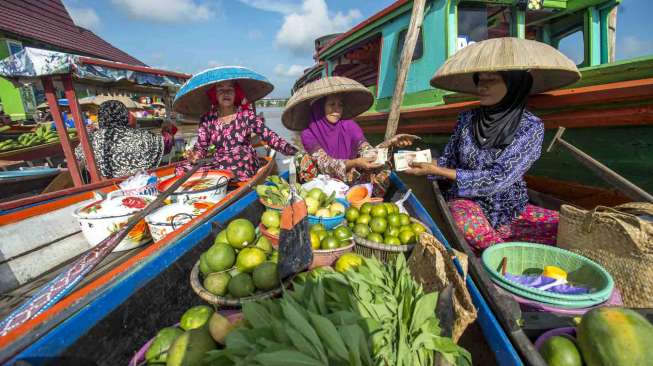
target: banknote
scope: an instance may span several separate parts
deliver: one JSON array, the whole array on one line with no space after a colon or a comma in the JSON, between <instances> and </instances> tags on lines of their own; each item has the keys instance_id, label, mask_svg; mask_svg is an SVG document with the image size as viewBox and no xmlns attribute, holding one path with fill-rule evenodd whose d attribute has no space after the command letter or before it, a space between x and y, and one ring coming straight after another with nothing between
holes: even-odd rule
<instances>
[{"instance_id":1,"label":"banknote","mask_svg":"<svg viewBox=\"0 0 653 366\"><path fill-rule=\"evenodd\" d=\"M373 163L376 164L385 164L385 163L388 159L388 149L386 148L372 148L374 149L369 149L365 151L362 155L362 157L367 158L373 158L375 159Z\"/></svg>"},{"instance_id":2,"label":"banknote","mask_svg":"<svg viewBox=\"0 0 653 366\"><path fill-rule=\"evenodd\" d=\"M394 154L394 163L396 171L403 171L409 169L411 163L429 163L432 161L430 148L425 150L413 151L400 151Z\"/></svg>"}]
</instances>

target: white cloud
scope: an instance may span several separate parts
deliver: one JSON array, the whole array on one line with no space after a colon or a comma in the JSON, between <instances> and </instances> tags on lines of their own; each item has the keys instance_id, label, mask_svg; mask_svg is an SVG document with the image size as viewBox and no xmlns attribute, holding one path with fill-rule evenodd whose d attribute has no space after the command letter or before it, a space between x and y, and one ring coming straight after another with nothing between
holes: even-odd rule
<instances>
[{"instance_id":1,"label":"white cloud","mask_svg":"<svg viewBox=\"0 0 653 366\"><path fill-rule=\"evenodd\" d=\"M124 11L131 17L135 19L148 20L164 23L171 23L207 21L215 17L216 13L212 5L202 2L194 0L112 0L115 5L120 9Z\"/></svg>"},{"instance_id":2,"label":"white cloud","mask_svg":"<svg viewBox=\"0 0 653 366\"><path fill-rule=\"evenodd\" d=\"M286 14L294 12L301 10L301 7L295 2L288 1L270 0L239 0L240 2L260 10L267 11L282 13Z\"/></svg>"},{"instance_id":3,"label":"white cloud","mask_svg":"<svg viewBox=\"0 0 653 366\"><path fill-rule=\"evenodd\" d=\"M274 68L274 72L277 76L297 78L303 74L305 67L303 66L294 64L287 67L283 64L279 64Z\"/></svg>"},{"instance_id":4,"label":"white cloud","mask_svg":"<svg viewBox=\"0 0 653 366\"><path fill-rule=\"evenodd\" d=\"M91 8L85 7L67 6L66 8L73 20L76 25L92 30L97 30L99 27L101 22L99 17L95 10Z\"/></svg>"},{"instance_id":5,"label":"white cloud","mask_svg":"<svg viewBox=\"0 0 653 366\"><path fill-rule=\"evenodd\" d=\"M345 31L351 28L357 20L362 18L361 12L356 9L351 9L345 13L339 11L334 13L329 11L325 0L302 0L301 8L291 1L258 0L239 0L243 3L258 9L280 13L284 16L283 23L276 35L276 45L287 49L296 56L304 56L311 55L314 48L314 40L324 35Z\"/></svg>"},{"instance_id":6,"label":"white cloud","mask_svg":"<svg viewBox=\"0 0 653 366\"><path fill-rule=\"evenodd\" d=\"M330 14L327 7L325 0L304 0L301 12L295 12L285 15L283 24L276 36L276 43L280 46L288 49L295 55L302 55L311 54L314 49L314 40L321 36L333 33L345 31L352 27L355 21L361 18L362 14L356 9L352 9L345 13L339 12Z\"/></svg>"},{"instance_id":7,"label":"white cloud","mask_svg":"<svg viewBox=\"0 0 653 366\"><path fill-rule=\"evenodd\" d=\"M626 36L621 42L617 42L617 52L618 50L617 59L624 59L642 56L650 54L653 54L653 40L644 40L635 36Z\"/></svg>"}]
</instances>

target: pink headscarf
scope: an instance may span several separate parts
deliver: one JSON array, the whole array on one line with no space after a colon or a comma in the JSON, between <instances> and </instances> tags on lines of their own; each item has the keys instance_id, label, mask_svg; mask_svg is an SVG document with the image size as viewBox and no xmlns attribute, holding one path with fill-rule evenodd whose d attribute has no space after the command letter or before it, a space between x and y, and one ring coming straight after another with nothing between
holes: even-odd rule
<instances>
[{"instance_id":1,"label":"pink headscarf","mask_svg":"<svg viewBox=\"0 0 653 366\"><path fill-rule=\"evenodd\" d=\"M251 109L250 103L248 103L245 95L241 87L234 81L234 89L235 95L234 102L234 106L239 107L244 111ZM218 105L217 94L217 86L215 85L208 89L206 93L210 100L212 105Z\"/></svg>"}]
</instances>

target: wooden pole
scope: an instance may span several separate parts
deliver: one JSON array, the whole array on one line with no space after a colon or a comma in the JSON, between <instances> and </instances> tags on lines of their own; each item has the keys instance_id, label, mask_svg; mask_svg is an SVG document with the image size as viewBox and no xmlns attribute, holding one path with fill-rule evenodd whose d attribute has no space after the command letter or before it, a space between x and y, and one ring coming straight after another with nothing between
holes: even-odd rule
<instances>
[{"instance_id":1,"label":"wooden pole","mask_svg":"<svg viewBox=\"0 0 653 366\"><path fill-rule=\"evenodd\" d=\"M615 6L611 11L608 17L608 62L614 62L616 58L616 36L617 20L617 16L618 6Z\"/></svg>"},{"instance_id":2,"label":"wooden pole","mask_svg":"<svg viewBox=\"0 0 653 366\"><path fill-rule=\"evenodd\" d=\"M389 139L393 137L397 131L400 114L400 108L403 101L405 85L408 72L412 59L422 23L425 5L425 0L414 0L413 5L410 23L406 36L398 69L396 82L386 129L385 140Z\"/></svg>"},{"instance_id":3,"label":"wooden pole","mask_svg":"<svg viewBox=\"0 0 653 366\"><path fill-rule=\"evenodd\" d=\"M69 104L74 123L85 157L87 168L91 177L91 183L99 182L101 178L96 165L94 155L87 132L86 127L81 112L74 88L71 74L66 74L61 77L64 85L64 92Z\"/></svg>"},{"instance_id":4,"label":"wooden pole","mask_svg":"<svg viewBox=\"0 0 653 366\"><path fill-rule=\"evenodd\" d=\"M560 138L566 129L564 127L560 127L546 152L550 152L553 148L555 144L559 144L578 161L601 178L603 180L611 185L631 199L637 201L653 203L653 196L644 190L617 173L607 167L570 143Z\"/></svg>"},{"instance_id":5,"label":"wooden pole","mask_svg":"<svg viewBox=\"0 0 653 366\"><path fill-rule=\"evenodd\" d=\"M42 81L46 98L51 114L56 126L57 133L59 137L67 164L69 170L73 180L75 187L79 187L83 185L83 181L81 175L67 132L58 104L52 79L50 76L43 76Z\"/></svg>"}]
</instances>

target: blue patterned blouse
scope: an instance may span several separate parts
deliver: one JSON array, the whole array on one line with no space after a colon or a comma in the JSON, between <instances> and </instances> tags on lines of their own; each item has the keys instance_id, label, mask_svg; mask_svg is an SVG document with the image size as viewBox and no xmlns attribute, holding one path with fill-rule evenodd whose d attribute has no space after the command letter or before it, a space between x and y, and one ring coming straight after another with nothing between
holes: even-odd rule
<instances>
[{"instance_id":1,"label":"blue patterned blouse","mask_svg":"<svg viewBox=\"0 0 653 366\"><path fill-rule=\"evenodd\" d=\"M438 165L456 170L456 180L445 194L447 199L463 198L475 201L483 210L488 220L494 228L508 223L522 213L528 202L527 191L523 176L536 160L540 157L544 134L544 126L541 120L528 111L524 111L521 122L510 145L502 149L491 148L483 149L478 147L473 137L472 124L473 111L467 111L460 114L454 131L438 161Z\"/></svg>"}]
</instances>

